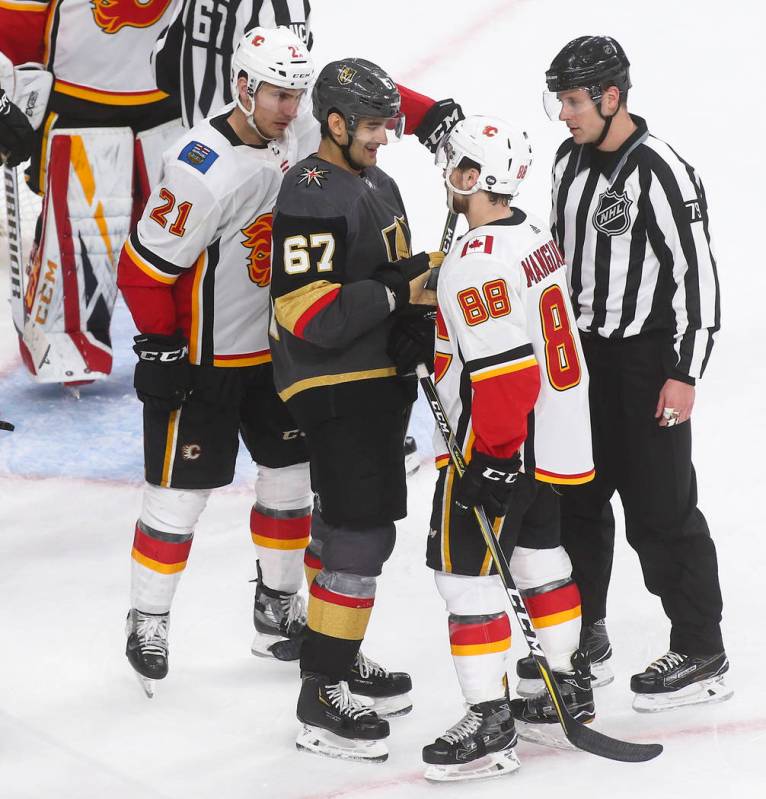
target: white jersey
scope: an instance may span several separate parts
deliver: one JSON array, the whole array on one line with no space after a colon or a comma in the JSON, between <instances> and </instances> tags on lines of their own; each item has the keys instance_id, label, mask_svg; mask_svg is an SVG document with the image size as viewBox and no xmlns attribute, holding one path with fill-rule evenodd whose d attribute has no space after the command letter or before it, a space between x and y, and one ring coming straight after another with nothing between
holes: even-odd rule
<instances>
[{"instance_id":1,"label":"white jersey","mask_svg":"<svg viewBox=\"0 0 766 799\"><path fill-rule=\"evenodd\" d=\"M242 143L226 121L229 110L195 126L165 153L163 176L151 196L142 217L125 246L124 254L147 276L160 283L172 285L178 324L188 339L190 363L220 366L248 366L270 361L268 328L272 211L284 173L302 157L293 125L288 128L283 138L259 148Z\"/></svg>"},{"instance_id":2,"label":"white jersey","mask_svg":"<svg viewBox=\"0 0 766 799\"><path fill-rule=\"evenodd\" d=\"M469 456L474 446L498 457L509 457L521 443L522 469L542 481L561 484L581 484L594 478L588 398L588 374L568 294L564 262L546 224L515 208L511 218L472 229L455 243L439 274L435 380L451 426L465 456ZM438 467L449 461L439 433L434 437Z\"/></svg>"}]
</instances>

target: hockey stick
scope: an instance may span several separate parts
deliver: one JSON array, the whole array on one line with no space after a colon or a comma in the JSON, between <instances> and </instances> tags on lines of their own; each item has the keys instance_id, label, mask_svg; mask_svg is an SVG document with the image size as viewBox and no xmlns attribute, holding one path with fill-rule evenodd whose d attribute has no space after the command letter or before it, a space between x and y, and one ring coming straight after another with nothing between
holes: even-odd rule
<instances>
[{"instance_id":1,"label":"hockey stick","mask_svg":"<svg viewBox=\"0 0 766 799\"><path fill-rule=\"evenodd\" d=\"M11 294L11 305L12 319L18 333L23 334L26 319L24 278L25 278L24 266L22 262L22 242L21 219L17 173L16 167L3 166L7 220L9 271Z\"/></svg>"},{"instance_id":2,"label":"hockey stick","mask_svg":"<svg viewBox=\"0 0 766 799\"><path fill-rule=\"evenodd\" d=\"M656 757L664 750L661 744L637 744L612 738L584 725L573 717L566 706L538 639L522 596L516 586L506 557L499 545L483 507L477 506L474 510L483 537L503 583L515 614L548 692L562 728L568 740L577 748L605 758L626 762L644 762ZM450 425L434 384L425 366L421 364L416 368L419 381L449 452L450 458L458 476L462 477L466 469L466 463Z\"/></svg>"}]
</instances>

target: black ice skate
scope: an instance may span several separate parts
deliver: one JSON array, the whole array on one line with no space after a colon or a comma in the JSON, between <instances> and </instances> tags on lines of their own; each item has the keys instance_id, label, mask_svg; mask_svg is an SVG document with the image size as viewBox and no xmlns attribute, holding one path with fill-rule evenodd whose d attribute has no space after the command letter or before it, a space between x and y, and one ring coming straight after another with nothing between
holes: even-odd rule
<instances>
[{"instance_id":1,"label":"black ice skate","mask_svg":"<svg viewBox=\"0 0 766 799\"><path fill-rule=\"evenodd\" d=\"M307 673L302 676L302 684L297 707L297 716L303 726L296 740L296 748L335 758L380 762L387 760L388 750L382 740L390 734L388 722L379 718L375 712L355 699L345 681L332 683L325 675Z\"/></svg>"},{"instance_id":2,"label":"black ice skate","mask_svg":"<svg viewBox=\"0 0 766 799\"><path fill-rule=\"evenodd\" d=\"M410 436L406 436L404 442L405 467L406 475L410 476L416 473L420 467L420 457L418 453L417 446L415 439Z\"/></svg>"},{"instance_id":3,"label":"black ice skate","mask_svg":"<svg viewBox=\"0 0 766 799\"><path fill-rule=\"evenodd\" d=\"M429 766L425 773L426 779L439 782L485 778L515 771L521 766L514 749L517 742L514 721L508 700L504 698L470 706L466 715L455 725L449 729L433 743L423 748L422 757Z\"/></svg>"},{"instance_id":4,"label":"black ice skate","mask_svg":"<svg viewBox=\"0 0 766 799\"><path fill-rule=\"evenodd\" d=\"M159 614L148 614L131 608L127 616L126 629L127 640L126 655L138 678L139 682L148 698L153 698L155 682L166 677L168 670L168 641L169 613Z\"/></svg>"},{"instance_id":5,"label":"black ice skate","mask_svg":"<svg viewBox=\"0 0 766 799\"><path fill-rule=\"evenodd\" d=\"M536 695L523 699L514 699L511 703L512 712L517 724L518 734L521 739L558 748L573 749L560 727L559 719L547 689ZM566 706L573 717L581 723L590 723L595 717L595 707L591 682L592 678L587 653L577 649L571 658L572 670L567 672L559 671L553 672Z\"/></svg>"},{"instance_id":6,"label":"black ice skate","mask_svg":"<svg viewBox=\"0 0 766 799\"><path fill-rule=\"evenodd\" d=\"M277 591L267 587L263 582L260 564L257 564L257 574L253 616L255 635L250 649L254 655L262 657L272 657L284 661L293 661L298 659L306 623L306 608L304 599L300 594Z\"/></svg>"},{"instance_id":7,"label":"black ice skate","mask_svg":"<svg viewBox=\"0 0 766 799\"><path fill-rule=\"evenodd\" d=\"M412 687L410 675L403 672L391 672L376 662L368 658L360 651L346 677L350 691L364 702L382 718L387 718L404 715L411 711L412 704L409 692Z\"/></svg>"},{"instance_id":8,"label":"black ice skate","mask_svg":"<svg viewBox=\"0 0 766 799\"><path fill-rule=\"evenodd\" d=\"M633 708L639 712L655 712L693 704L724 701L732 696L733 690L725 685L723 676L730 667L725 652L709 655L693 656L670 651L649 665L644 672L631 676L630 688L635 693Z\"/></svg>"},{"instance_id":9,"label":"black ice skate","mask_svg":"<svg viewBox=\"0 0 766 799\"><path fill-rule=\"evenodd\" d=\"M592 688L598 688L610 683L615 679L609 660L612 655L612 649L603 618L592 625L583 626L580 637L580 649L588 651L591 660ZM537 695L544 690L544 685L532 655L517 660L516 670L519 680L515 692L522 697L529 697Z\"/></svg>"}]
</instances>

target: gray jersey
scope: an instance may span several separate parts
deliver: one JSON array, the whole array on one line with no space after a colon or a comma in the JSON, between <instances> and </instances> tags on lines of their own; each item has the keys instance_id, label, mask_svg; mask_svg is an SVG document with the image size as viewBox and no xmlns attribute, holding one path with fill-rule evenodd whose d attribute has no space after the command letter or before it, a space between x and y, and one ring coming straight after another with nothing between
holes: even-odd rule
<instances>
[{"instance_id":1,"label":"gray jersey","mask_svg":"<svg viewBox=\"0 0 766 799\"><path fill-rule=\"evenodd\" d=\"M392 362L385 352L391 311L388 292L382 283L369 279L377 267L410 255L410 234L403 202L395 182L379 168L372 168L357 176L314 156L300 162L286 174L276 203L273 232L271 344L276 385L281 397L286 400L310 389L332 386L351 388L362 383L381 390L387 379L398 381Z\"/></svg>"}]
</instances>

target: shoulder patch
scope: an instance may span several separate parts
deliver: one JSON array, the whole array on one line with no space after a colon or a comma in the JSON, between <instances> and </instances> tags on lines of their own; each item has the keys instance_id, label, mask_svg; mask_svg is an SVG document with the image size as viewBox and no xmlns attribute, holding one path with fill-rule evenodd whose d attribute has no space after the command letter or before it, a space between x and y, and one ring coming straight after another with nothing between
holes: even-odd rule
<instances>
[{"instance_id":1,"label":"shoulder patch","mask_svg":"<svg viewBox=\"0 0 766 799\"><path fill-rule=\"evenodd\" d=\"M178 156L178 160L190 165L202 173L206 173L215 161L219 157L217 153L209 147L198 141L191 141L182 150Z\"/></svg>"},{"instance_id":2,"label":"shoulder patch","mask_svg":"<svg viewBox=\"0 0 766 799\"><path fill-rule=\"evenodd\" d=\"M474 236L468 239L464 245L461 252L461 257L471 254L484 253L491 254L493 250L494 236L486 234L484 235Z\"/></svg>"},{"instance_id":3,"label":"shoulder patch","mask_svg":"<svg viewBox=\"0 0 766 799\"><path fill-rule=\"evenodd\" d=\"M316 165L311 167L303 167L297 181L298 185L303 184L307 187L315 185L321 189L323 186L323 181L326 181L329 170L320 168Z\"/></svg>"}]
</instances>

